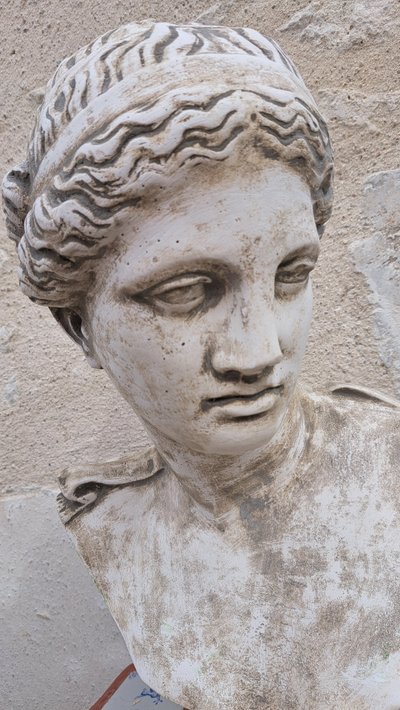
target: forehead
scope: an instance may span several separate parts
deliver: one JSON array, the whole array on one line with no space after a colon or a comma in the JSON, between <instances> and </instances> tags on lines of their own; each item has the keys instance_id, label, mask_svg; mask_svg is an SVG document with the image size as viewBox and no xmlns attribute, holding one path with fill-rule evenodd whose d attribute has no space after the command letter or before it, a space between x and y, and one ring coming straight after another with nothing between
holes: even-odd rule
<instances>
[{"instance_id":1,"label":"forehead","mask_svg":"<svg viewBox=\"0 0 400 710\"><path fill-rule=\"evenodd\" d=\"M120 215L113 258L122 275L133 270L138 278L163 267L168 268L175 263L210 260L233 264L244 258L258 259L263 262L281 260L287 253L318 243L309 186L300 175L282 163L264 160L262 164L249 161L224 164L199 165L186 172L181 171L165 185L153 190L141 206L124 210Z\"/></svg>"}]
</instances>

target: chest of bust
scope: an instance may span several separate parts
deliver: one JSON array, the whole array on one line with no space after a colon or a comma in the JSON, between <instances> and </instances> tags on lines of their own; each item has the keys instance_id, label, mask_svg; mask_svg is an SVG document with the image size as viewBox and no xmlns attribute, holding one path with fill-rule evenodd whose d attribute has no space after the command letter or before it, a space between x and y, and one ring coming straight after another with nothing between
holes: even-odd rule
<instances>
[{"instance_id":1,"label":"chest of bust","mask_svg":"<svg viewBox=\"0 0 400 710\"><path fill-rule=\"evenodd\" d=\"M192 709L245 708L372 708L363 691L373 665L378 669L380 660L392 658L394 671L386 668L388 688L399 678L395 658L399 583L393 541L400 550L400 534L392 514L392 525L382 525L377 510L388 503L382 490L367 491L355 481L350 481L346 495L336 486L323 488L323 494L294 487L277 501L262 497L247 499L231 517L214 524L197 515L168 486L148 494L129 488L110 493L93 514L86 516L86 559L108 602L141 677L167 697ZM377 553L381 557L379 572L372 572ZM369 503L373 492L374 508Z\"/></svg>"}]
</instances>

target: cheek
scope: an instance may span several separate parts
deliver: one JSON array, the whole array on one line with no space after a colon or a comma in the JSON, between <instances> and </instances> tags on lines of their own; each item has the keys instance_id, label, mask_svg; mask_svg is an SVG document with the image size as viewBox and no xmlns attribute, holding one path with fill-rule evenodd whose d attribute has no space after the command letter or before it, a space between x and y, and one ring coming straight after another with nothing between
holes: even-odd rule
<instances>
[{"instance_id":1,"label":"cheek","mask_svg":"<svg viewBox=\"0 0 400 710\"><path fill-rule=\"evenodd\" d=\"M131 310L119 304L104 302L99 302L93 312L91 322L94 347L100 363L120 389L125 391L135 387L143 389L145 371L148 362L147 372L151 371L154 366L152 359L155 353L160 351L162 347L162 340L158 332L151 332L151 323L141 323L139 329L137 320Z\"/></svg>"},{"instance_id":2,"label":"cheek","mask_svg":"<svg viewBox=\"0 0 400 710\"><path fill-rule=\"evenodd\" d=\"M150 312L130 306L111 306L97 309L92 320L92 330L95 347L100 362L111 378L124 393L143 393L146 397L159 391L171 391L170 386L178 390L187 387L187 377L193 382L194 376L200 372L203 356L200 337L196 334L196 329L179 320L167 324Z\"/></svg>"},{"instance_id":3,"label":"cheek","mask_svg":"<svg viewBox=\"0 0 400 710\"><path fill-rule=\"evenodd\" d=\"M307 287L301 295L285 303L282 303L279 309L279 337L283 351L289 356L303 356L306 346L311 323L312 313L312 288L310 282Z\"/></svg>"}]
</instances>

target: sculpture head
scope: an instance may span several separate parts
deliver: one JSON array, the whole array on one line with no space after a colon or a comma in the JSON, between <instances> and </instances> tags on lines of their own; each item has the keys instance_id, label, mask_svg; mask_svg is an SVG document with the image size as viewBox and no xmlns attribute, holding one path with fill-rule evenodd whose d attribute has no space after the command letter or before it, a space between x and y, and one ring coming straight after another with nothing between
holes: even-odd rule
<instances>
[{"instance_id":1,"label":"sculpture head","mask_svg":"<svg viewBox=\"0 0 400 710\"><path fill-rule=\"evenodd\" d=\"M33 301L48 306L67 332L80 344L92 365L104 368L152 433L161 434L193 450L224 454L252 450L273 437L287 410L303 357L311 315L311 288L309 276L317 258L319 237L332 207L332 158L326 126L295 68L275 43L252 30L145 23L127 25L102 37L61 64L49 85L33 131L26 164L9 172L2 185L10 237L18 243L21 288Z\"/></svg>"}]
</instances>

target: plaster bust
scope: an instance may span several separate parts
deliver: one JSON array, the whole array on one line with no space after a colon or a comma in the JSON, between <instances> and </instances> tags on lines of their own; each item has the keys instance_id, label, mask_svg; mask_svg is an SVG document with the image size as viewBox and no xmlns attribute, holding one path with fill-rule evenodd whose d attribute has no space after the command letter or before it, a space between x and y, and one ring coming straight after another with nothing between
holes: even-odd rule
<instances>
[{"instance_id":1,"label":"plaster bust","mask_svg":"<svg viewBox=\"0 0 400 710\"><path fill-rule=\"evenodd\" d=\"M397 403L361 389L341 388L329 397L301 391L297 382L306 345L312 306L311 274L318 257L320 239L332 206L332 157L327 127L296 69L276 43L253 30L149 23L125 25L93 42L62 63L47 88L31 140L26 163L10 171L2 184L9 234L18 244L21 289L35 302L50 307L56 319L83 350L91 366L103 368L143 422L154 445L142 455L62 473L59 513L107 602L142 678L160 693L191 710L267 708L351 709L400 708L399 593L399 416Z\"/></svg>"}]
</instances>

